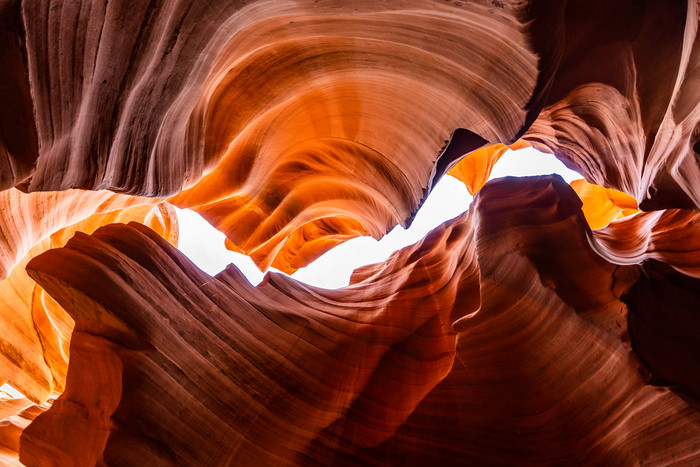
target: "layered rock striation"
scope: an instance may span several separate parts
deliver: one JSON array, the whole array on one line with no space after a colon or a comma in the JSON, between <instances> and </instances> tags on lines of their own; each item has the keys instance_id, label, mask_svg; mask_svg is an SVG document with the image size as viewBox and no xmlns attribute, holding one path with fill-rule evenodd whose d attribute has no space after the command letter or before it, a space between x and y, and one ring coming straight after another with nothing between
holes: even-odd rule
<instances>
[{"instance_id":1,"label":"layered rock striation","mask_svg":"<svg viewBox=\"0 0 700 467\"><path fill-rule=\"evenodd\" d=\"M700 288L700 46L697 1L472 1L414 0L382 2L324 0L227 2L0 0L0 234L0 376L28 398L0 402L0 459L7 464L47 465L514 464L697 464L700 460L699 300ZM378 238L396 225L407 226L434 184L449 171L477 195L470 210L382 263L357 269L349 287L334 292L310 287L275 273L253 288L233 266L211 278L176 250L177 222L171 205L194 209L227 236L227 248L250 255L259 267L293 272L349 238L366 234ZM504 151L527 146L550 152L586 178L568 186L556 177L485 181Z\"/></svg>"},{"instance_id":2,"label":"layered rock striation","mask_svg":"<svg viewBox=\"0 0 700 467\"><path fill-rule=\"evenodd\" d=\"M385 264L357 270L350 287L333 292L301 285L279 274L270 274L261 286L254 287L232 266L212 279L156 234L138 224L105 226L90 236L78 234L63 248L51 250L30 261L28 272L76 319L66 392L23 433L20 460L37 466L55 459L82 459L88 464L166 463L170 465L426 463L467 464L558 463L573 459L582 463L665 463L678 458L699 461L700 414L677 393L652 387L648 371L629 345L626 303L636 303L638 290L646 290L644 268L609 263L590 246L597 241L585 222L576 193L557 178L504 179L482 188L471 211L430 233L423 241L394 254ZM651 349L660 361L684 354L685 359L662 367L677 372L674 382L682 392L695 392L692 337L668 347L658 341L675 338L673 322L687 318L689 301L697 298L697 289L686 288L684 296L645 294L645 308L667 307L670 333L645 335L630 313L634 348ZM631 308L643 320L649 311Z\"/></svg>"}]
</instances>

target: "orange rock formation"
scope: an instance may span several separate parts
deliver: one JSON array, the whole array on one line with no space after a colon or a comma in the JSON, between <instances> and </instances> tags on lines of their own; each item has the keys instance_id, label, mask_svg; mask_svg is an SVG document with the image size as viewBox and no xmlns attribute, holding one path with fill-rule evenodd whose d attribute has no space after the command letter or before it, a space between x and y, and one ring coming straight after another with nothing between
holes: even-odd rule
<instances>
[{"instance_id":1,"label":"orange rock formation","mask_svg":"<svg viewBox=\"0 0 700 467\"><path fill-rule=\"evenodd\" d=\"M0 376L29 398L0 402L0 461L12 465L332 465L700 464L700 50L698 1L563 1L325 0L183 1L7 0L0 2L0 185ZM313 288L274 273L252 288L234 266L211 278L176 250L177 224L170 204L193 209L226 234L228 248L249 254L263 271L272 266L291 273L354 235L381 236L396 224L407 225L437 180L449 171L463 180L476 199L469 211L381 263L357 269L349 287L336 291ZM508 178L484 184L494 164L507 148L531 146L551 153L586 177L568 186L557 177Z\"/></svg>"},{"instance_id":2,"label":"orange rock formation","mask_svg":"<svg viewBox=\"0 0 700 467\"><path fill-rule=\"evenodd\" d=\"M95 192L80 196L80 200L88 210L91 206L97 213L78 222L63 228L46 237L29 250L14 267L7 278L0 282L0 321L2 328L0 342L4 351L0 353L0 380L7 382L37 403L43 403L53 390L62 391L64 387L69 353L69 342L74 320L26 274L25 267L32 258L49 249L62 246L77 232L91 233L102 225L118 222L138 221L148 226L176 244L177 240L177 223L173 208L164 202L153 207L153 201L136 198L126 198L126 202L145 201L149 204L100 213L100 210L115 207L110 201L122 201L125 196ZM44 228L52 228L52 222L35 216L44 209L55 217L51 220L61 222L61 209L73 216L80 215L82 209L69 209L78 193L62 192L65 196L41 193L25 194L13 189L6 192L12 194L10 206L16 208L29 205L33 208L8 218L20 234L46 235ZM93 195L111 199L95 207ZM5 240L14 240L8 235Z\"/></svg>"}]
</instances>

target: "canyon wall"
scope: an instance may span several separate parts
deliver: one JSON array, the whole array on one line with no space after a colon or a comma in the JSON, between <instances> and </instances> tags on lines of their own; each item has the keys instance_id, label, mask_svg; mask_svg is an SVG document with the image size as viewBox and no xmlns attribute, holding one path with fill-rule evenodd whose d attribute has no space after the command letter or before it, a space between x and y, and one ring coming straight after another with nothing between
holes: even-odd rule
<instances>
[{"instance_id":1,"label":"canyon wall","mask_svg":"<svg viewBox=\"0 0 700 467\"><path fill-rule=\"evenodd\" d=\"M0 379L18 389L27 399L0 398L0 462L12 465L339 465L687 464L700 463L700 66L699 9L697 0L622 1L266 0L247 1L5 0L0 1L0 280ZM311 287L274 272L253 288L233 265L211 278L177 250L177 220L173 206L193 209L226 235L226 248L250 255L261 270L296 271L352 236L380 237L397 225L408 226L435 183L448 173L461 179L475 197L470 209L382 263L356 269L349 287L334 291ZM504 151L530 146L551 153L585 178L568 185L556 176L485 181Z\"/></svg>"}]
</instances>

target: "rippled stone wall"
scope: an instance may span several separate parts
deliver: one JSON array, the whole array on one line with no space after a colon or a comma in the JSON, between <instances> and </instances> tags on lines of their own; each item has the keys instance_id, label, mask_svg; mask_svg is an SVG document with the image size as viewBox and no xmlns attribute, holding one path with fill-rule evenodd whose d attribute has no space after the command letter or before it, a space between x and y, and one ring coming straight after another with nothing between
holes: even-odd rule
<instances>
[{"instance_id":1,"label":"rippled stone wall","mask_svg":"<svg viewBox=\"0 0 700 467\"><path fill-rule=\"evenodd\" d=\"M0 457L7 464L48 465L381 465L562 463L632 465L700 462L700 231L700 46L697 1L339 1L7 1L0 2L0 252L0 376L30 400L1 400ZM349 287L336 291L312 288L275 273L253 288L233 266L211 278L177 250L177 220L171 205L194 209L227 235L227 248L249 254L259 267L293 272L348 238L361 235L380 237L398 223L407 226L436 181L449 171L476 193L471 209L380 264L358 268ZM506 178L483 185L505 149L527 146L550 152L586 178L567 185L559 177Z\"/></svg>"}]
</instances>

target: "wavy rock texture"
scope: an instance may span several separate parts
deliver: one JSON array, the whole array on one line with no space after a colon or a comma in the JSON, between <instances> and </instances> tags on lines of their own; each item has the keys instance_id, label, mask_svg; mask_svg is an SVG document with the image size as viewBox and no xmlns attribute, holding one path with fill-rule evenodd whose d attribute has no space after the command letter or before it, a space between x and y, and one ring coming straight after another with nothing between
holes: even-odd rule
<instances>
[{"instance_id":1,"label":"wavy rock texture","mask_svg":"<svg viewBox=\"0 0 700 467\"><path fill-rule=\"evenodd\" d=\"M21 17L19 1L3 1L0 5L0 61L3 65L3 72L0 78L0 106L3 110L0 114L0 190L8 189L24 181L32 174L38 154L38 145L35 120L32 111L32 100L26 67L26 52L22 46L24 27Z\"/></svg>"},{"instance_id":2,"label":"wavy rock texture","mask_svg":"<svg viewBox=\"0 0 700 467\"><path fill-rule=\"evenodd\" d=\"M0 403L1 462L33 465L422 464L698 464L700 454L698 318L700 267L700 47L697 0L423 1L379 2L325 0L179 1L0 0L0 256L1 379L8 379L36 403L65 388L63 395L19 435L42 408L5 418L27 401ZM198 270L160 235L173 241L174 224L168 211L160 218L147 214L164 199L196 210L227 235L227 247L250 254L259 267L295 271L345 239L360 235L379 237L397 224L407 225L436 181L451 169L477 196L472 210L382 263L358 269L349 288L334 292L307 287L275 274L255 289L233 267L213 278ZM481 187L507 146L530 145L551 153L586 177L571 188L557 179L504 180ZM94 231L102 223L135 220L150 226L114 224ZM23 273L25 265L40 287Z\"/></svg>"},{"instance_id":3,"label":"wavy rock texture","mask_svg":"<svg viewBox=\"0 0 700 467\"><path fill-rule=\"evenodd\" d=\"M94 214L100 214L140 205L155 205L163 201L158 199L120 195L107 191L94 192L78 190L69 190L61 192L24 193L16 189L0 191L0 211L3 215L0 219L0 278L5 279L16 264L37 243L59 230L83 220Z\"/></svg>"},{"instance_id":4,"label":"wavy rock texture","mask_svg":"<svg viewBox=\"0 0 700 467\"><path fill-rule=\"evenodd\" d=\"M0 355L0 380L10 384L35 402L44 402L52 391L63 391L69 357L69 343L74 320L26 274L25 267L32 258L49 249L62 246L77 232L92 232L102 225L118 222L140 221L176 244L178 232L174 209L165 202L155 206L149 205L139 206L93 215L77 223L59 230L35 245L14 268L6 279L0 282L0 325L3 331L0 337L0 347L4 350ZM21 198L36 198L36 196L20 194ZM60 218L60 211L54 215Z\"/></svg>"},{"instance_id":5,"label":"wavy rock texture","mask_svg":"<svg viewBox=\"0 0 700 467\"><path fill-rule=\"evenodd\" d=\"M225 5L218 2L85 3L44 0L5 7L7 35L21 35L26 51L7 46L6 55L19 64L6 85L18 111L35 115L36 136L13 131L16 119L5 124L3 132L27 143L7 144L32 154L5 151L24 188L32 191L74 188L103 189L152 196L178 195L171 200L180 207L193 207L229 237L228 248L250 254L263 271L271 265L290 273L349 237L368 234L378 238L397 224L407 224L431 185L455 159L489 142L508 144L524 134L525 140L557 155L592 182L630 194L647 209L699 207L698 128L697 1L622 2L479 2L409 1L400 4L324 1L281 2L265 1ZM440 149L457 127L468 134L442 155ZM35 169L19 169L30 160Z\"/></svg>"},{"instance_id":6,"label":"wavy rock texture","mask_svg":"<svg viewBox=\"0 0 700 467\"><path fill-rule=\"evenodd\" d=\"M399 156L415 158L417 176L425 177L443 142L455 128L465 127L491 140L510 139L523 128L525 107L536 81L536 56L525 44L524 26L517 21L521 9L509 6L495 11L488 2L456 5L451 3L410 1L395 6L362 2L306 1L301 2L257 1L250 5L214 2L157 2L146 4L120 1L104 4L44 0L20 4L27 52L27 79L37 116L37 135L40 151L29 189L104 188L137 194L162 195L176 192L199 177L203 169L228 154L235 139L257 134L262 124L274 130L268 147L250 147L246 159L261 151L292 151L305 119L313 118L307 138L345 138L357 151L374 150L395 163ZM497 54L511 66L494 68L491 58ZM53 55L51 51L71 44L65 54ZM427 161L416 155L418 149L431 155ZM321 117L327 117L326 128L318 127ZM295 127L283 113L298 120ZM405 100L404 92L410 92L414 99ZM413 139L402 136L413 129ZM232 188L246 180L236 180Z\"/></svg>"},{"instance_id":7,"label":"wavy rock texture","mask_svg":"<svg viewBox=\"0 0 700 467\"><path fill-rule=\"evenodd\" d=\"M368 234L378 238L395 225L407 223L435 179L441 177L450 161L492 141L510 142L524 131L530 100L537 81L537 54L528 44L526 10L521 4L495 7L489 2L410 1L399 3L316 1L258 1L248 5L216 2L69 2L49 0L22 3L15 19L23 24L27 58L18 82L30 91L36 126L34 169L22 186L23 190L103 189L139 195L160 196L175 194L206 176L192 188L171 200L180 207L193 207L229 237L229 247L249 253L264 270L271 265L290 273L349 237ZM440 152L457 127L467 133L446 156Z\"/></svg>"},{"instance_id":8,"label":"wavy rock texture","mask_svg":"<svg viewBox=\"0 0 700 467\"><path fill-rule=\"evenodd\" d=\"M630 194L646 209L677 208L698 208L700 204L700 167L697 162L700 152L700 97L697 84L700 74L700 39L698 35L698 2L650 2L641 7L637 1L614 2L596 1L592 2L566 2L560 28L539 32L548 36L538 40L549 53L541 67L556 63L557 69L549 84L549 93L542 112L524 137L536 147L551 152L580 173L590 182ZM659 57L663 57L664 66L659 67Z\"/></svg>"},{"instance_id":9,"label":"wavy rock texture","mask_svg":"<svg viewBox=\"0 0 700 467\"><path fill-rule=\"evenodd\" d=\"M471 311L478 307L478 279L468 221L442 227L418 245L398 254L381 270L360 270L351 287L337 292L305 287L281 275L270 275L262 287L252 287L233 266L212 279L156 234L138 224L105 226L90 237L78 234L64 247L35 259L27 269L76 318L67 388L50 413L24 432L21 461L39 465L52 459L131 464L164 462L176 465L270 464L299 463L302 453L320 436L365 446L381 445L402 424L422 398L448 373L454 360L453 304L457 288L471 290ZM154 391L160 394L157 404L151 399Z\"/></svg>"},{"instance_id":10,"label":"wavy rock texture","mask_svg":"<svg viewBox=\"0 0 700 467\"><path fill-rule=\"evenodd\" d=\"M32 465L77 458L86 463L130 464L163 462L172 465L293 463L330 464L443 462L448 463L578 462L626 464L700 459L700 414L674 392L652 388L626 338L626 308L619 295L637 282L636 267L619 267L602 259L588 243L595 241L580 210L581 201L559 177L503 180L483 187L474 210L444 225L420 242L397 253L384 264L358 269L349 288L333 291L305 287L272 273L260 288L251 287L233 266L211 279L156 234L138 224L105 226L90 237L78 234L63 248L46 252L29 263L28 272L76 318L66 392L22 434L21 460Z\"/></svg>"},{"instance_id":11,"label":"wavy rock texture","mask_svg":"<svg viewBox=\"0 0 700 467\"><path fill-rule=\"evenodd\" d=\"M619 298L624 289L637 282L637 268L619 268L598 256L589 245L592 239L579 209L580 203L560 180L546 179L525 180L505 179L485 186L475 199L476 249L481 275L481 309L456 321L457 357L449 375L424 400L391 440L377 449L345 454L342 458L347 464L484 465L561 464L567 462L584 465L662 465L676 462L693 466L700 456L698 412L674 392L648 386L648 374L629 347L626 331L626 308Z\"/></svg>"},{"instance_id":12,"label":"wavy rock texture","mask_svg":"<svg viewBox=\"0 0 700 467\"><path fill-rule=\"evenodd\" d=\"M23 431L39 414L47 410L51 405L56 396L55 392L47 401L40 405L32 404L32 402L25 398L18 399L4 398L0 399L0 463L3 467L16 466L22 466L23 464L19 462L18 456L20 444L20 438Z\"/></svg>"},{"instance_id":13,"label":"wavy rock texture","mask_svg":"<svg viewBox=\"0 0 700 467\"><path fill-rule=\"evenodd\" d=\"M263 271L270 266L290 273L351 236L368 235L379 238L398 223L405 226L432 183L445 172L451 161L491 141L513 140L525 123L527 102L535 84L535 56L523 43L524 26L515 20L517 11L495 11L483 5L436 2L407 2L399 8L365 6L361 12L347 12L341 8L331 17L320 14L330 4L321 2L311 15L270 17L238 33L220 54L191 119L201 121L204 152L215 154L220 163L195 186L170 200L173 204L194 209L229 237L228 248L249 254ZM462 128L441 155L441 149L451 138L446 129ZM490 58L496 54L511 67L495 67Z\"/></svg>"},{"instance_id":14,"label":"wavy rock texture","mask_svg":"<svg viewBox=\"0 0 700 467\"><path fill-rule=\"evenodd\" d=\"M700 258L700 215L697 211L673 209L669 210L643 213L612 223L606 228L593 232L597 240L594 246L600 255L612 262L625 265L640 264L648 260L658 260L664 262L685 275L695 278L700 278L700 269L698 265Z\"/></svg>"}]
</instances>

